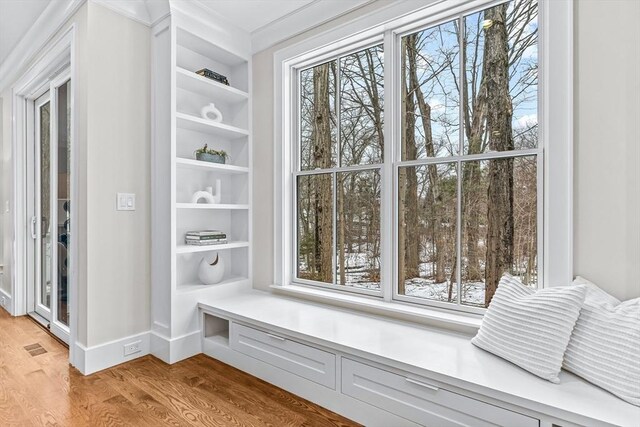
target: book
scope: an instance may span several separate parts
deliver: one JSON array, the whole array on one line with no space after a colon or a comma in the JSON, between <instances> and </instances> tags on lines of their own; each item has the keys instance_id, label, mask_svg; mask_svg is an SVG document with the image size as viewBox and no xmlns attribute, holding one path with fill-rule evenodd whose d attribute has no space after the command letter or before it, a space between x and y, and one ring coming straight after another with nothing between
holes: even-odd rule
<instances>
[{"instance_id":1,"label":"book","mask_svg":"<svg viewBox=\"0 0 640 427\"><path fill-rule=\"evenodd\" d=\"M217 230L203 230L199 231L190 231L186 232L186 235L189 236L226 236L224 235L226 234L221 231Z\"/></svg>"},{"instance_id":2,"label":"book","mask_svg":"<svg viewBox=\"0 0 640 427\"><path fill-rule=\"evenodd\" d=\"M213 240L226 239L227 236L224 234L220 235L210 236L195 236L187 235L186 234L185 239L192 240Z\"/></svg>"},{"instance_id":3,"label":"book","mask_svg":"<svg viewBox=\"0 0 640 427\"><path fill-rule=\"evenodd\" d=\"M230 85L229 84L227 77L225 76L210 70L206 68L196 71L196 75L197 74L207 78L218 82L226 85Z\"/></svg>"},{"instance_id":4,"label":"book","mask_svg":"<svg viewBox=\"0 0 640 427\"><path fill-rule=\"evenodd\" d=\"M220 239L222 240L211 241L213 240L198 241L188 240L185 242L187 245L200 246L213 246L221 244L225 244L229 242L225 239Z\"/></svg>"}]
</instances>

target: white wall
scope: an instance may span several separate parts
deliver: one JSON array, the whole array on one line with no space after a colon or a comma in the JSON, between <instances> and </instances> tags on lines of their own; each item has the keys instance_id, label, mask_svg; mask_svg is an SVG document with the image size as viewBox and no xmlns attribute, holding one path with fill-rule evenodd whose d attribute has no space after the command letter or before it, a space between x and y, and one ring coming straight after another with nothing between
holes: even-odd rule
<instances>
[{"instance_id":1,"label":"white wall","mask_svg":"<svg viewBox=\"0 0 640 427\"><path fill-rule=\"evenodd\" d=\"M632 0L581 0L576 3L576 48L575 115L574 250L574 272L594 281L621 299L640 296L640 27L640 2Z\"/></svg>"},{"instance_id":2,"label":"white wall","mask_svg":"<svg viewBox=\"0 0 640 427\"><path fill-rule=\"evenodd\" d=\"M87 347L149 330L150 310L150 87L150 28L90 1L88 11L89 49L88 77L87 214L88 221L87 300L88 326ZM117 192L136 193L136 210L132 212L115 210Z\"/></svg>"},{"instance_id":3,"label":"white wall","mask_svg":"<svg viewBox=\"0 0 640 427\"><path fill-rule=\"evenodd\" d=\"M76 72L74 84L76 92L75 116L77 126L76 145L78 161L77 175L79 195L78 200L79 217L73 219L79 226L78 247L78 343L89 347L149 330L150 308L150 107L150 28L117 14L93 2L86 2L60 31L65 31L72 23L76 25ZM12 199L13 179L11 141L11 89L7 88L0 96L3 100L2 117L2 203ZM13 235L13 205L4 218L4 241L5 287L10 287ZM133 212L115 211L116 192L131 192L137 195L137 209Z\"/></svg>"},{"instance_id":4,"label":"white wall","mask_svg":"<svg viewBox=\"0 0 640 427\"><path fill-rule=\"evenodd\" d=\"M640 297L640 228L638 162L638 147L640 140L637 123L640 119L638 82L639 40L640 3L632 0L603 1L598 0L580 0L576 15L578 58L575 71L577 86L575 157L575 250L574 273L593 279L605 289L620 298ZM254 121L254 153L256 158L254 176L254 287L265 290L273 281L274 248L273 213L273 155L275 147L273 141L273 52L313 35L330 29L382 6L381 2L376 2L340 18L254 55L253 59Z\"/></svg>"}]
</instances>

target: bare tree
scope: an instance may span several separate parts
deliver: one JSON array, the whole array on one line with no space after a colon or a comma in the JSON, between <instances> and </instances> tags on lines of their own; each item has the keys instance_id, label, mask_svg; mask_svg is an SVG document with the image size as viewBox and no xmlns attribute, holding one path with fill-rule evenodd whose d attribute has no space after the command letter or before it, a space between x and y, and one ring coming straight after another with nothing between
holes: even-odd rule
<instances>
[{"instance_id":1,"label":"bare tree","mask_svg":"<svg viewBox=\"0 0 640 427\"><path fill-rule=\"evenodd\" d=\"M512 104L509 89L509 46L506 24L507 4L502 4L485 10L485 18L486 26L484 52L484 66L488 98L487 105L487 130L489 145L492 150L499 151L513 150L514 146L512 134ZM514 220L513 215L513 159L508 158L489 162L488 180L487 249L485 276L485 304L489 305L503 273L511 268L513 261Z\"/></svg>"},{"instance_id":2,"label":"bare tree","mask_svg":"<svg viewBox=\"0 0 640 427\"><path fill-rule=\"evenodd\" d=\"M316 238L315 245L315 263L319 281L332 282L333 273L332 252L331 244L332 240L333 215L332 208L332 184L331 175L327 174L316 175L314 180L316 188L315 209L316 214L315 233ZM332 143L330 122L331 118L329 88L330 83L329 74L331 66L327 63L318 66L313 69L314 104L314 117L312 138L313 142L313 158L315 167L322 168L331 168L331 153Z\"/></svg>"}]
</instances>

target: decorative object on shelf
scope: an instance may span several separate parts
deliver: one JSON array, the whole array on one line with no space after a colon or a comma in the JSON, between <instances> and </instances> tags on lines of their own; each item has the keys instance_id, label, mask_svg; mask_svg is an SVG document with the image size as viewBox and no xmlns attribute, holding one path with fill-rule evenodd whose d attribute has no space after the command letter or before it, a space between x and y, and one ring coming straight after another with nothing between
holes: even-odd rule
<instances>
[{"instance_id":1,"label":"decorative object on shelf","mask_svg":"<svg viewBox=\"0 0 640 427\"><path fill-rule=\"evenodd\" d=\"M201 115L203 119L210 120L219 123L223 121L223 116L220 110L216 108L214 103L210 103L201 109Z\"/></svg>"},{"instance_id":2,"label":"decorative object on shelf","mask_svg":"<svg viewBox=\"0 0 640 427\"><path fill-rule=\"evenodd\" d=\"M215 202L214 196L213 196L211 187L207 187L207 189L203 191L202 190L198 191L195 192L192 197L191 202L195 204L199 203L203 199L205 204L214 204Z\"/></svg>"},{"instance_id":3,"label":"decorative object on shelf","mask_svg":"<svg viewBox=\"0 0 640 427\"><path fill-rule=\"evenodd\" d=\"M222 279L224 275L225 269L225 265L223 259L216 252L215 260L210 263L203 257L200 263L198 271L198 276L201 282L207 285L211 285L219 283Z\"/></svg>"},{"instance_id":4,"label":"decorative object on shelf","mask_svg":"<svg viewBox=\"0 0 640 427\"><path fill-rule=\"evenodd\" d=\"M217 230L203 230L201 231L188 231L185 235L185 242L187 245L202 246L214 245L227 243L227 235L221 231Z\"/></svg>"},{"instance_id":5,"label":"decorative object on shelf","mask_svg":"<svg viewBox=\"0 0 640 427\"><path fill-rule=\"evenodd\" d=\"M219 150L209 149L207 143L201 148L197 149L195 152L195 156L197 160L210 162L215 163L225 164L226 160L229 156L227 152L223 150Z\"/></svg>"},{"instance_id":6,"label":"decorative object on shelf","mask_svg":"<svg viewBox=\"0 0 640 427\"><path fill-rule=\"evenodd\" d=\"M204 191L200 190L195 192L192 196L191 203L197 203L204 199L204 203L211 204L219 204L221 201L221 180L216 178L216 191L214 196L213 187L206 187Z\"/></svg>"},{"instance_id":7,"label":"decorative object on shelf","mask_svg":"<svg viewBox=\"0 0 640 427\"><path fill-rule=\"evenodd\" d=\"M227 77L215 72L210 70L206 68L196 71L196 75L197 74L207 78L226 85L230 85L229 84Z\"/></svg>"}]
</instances>

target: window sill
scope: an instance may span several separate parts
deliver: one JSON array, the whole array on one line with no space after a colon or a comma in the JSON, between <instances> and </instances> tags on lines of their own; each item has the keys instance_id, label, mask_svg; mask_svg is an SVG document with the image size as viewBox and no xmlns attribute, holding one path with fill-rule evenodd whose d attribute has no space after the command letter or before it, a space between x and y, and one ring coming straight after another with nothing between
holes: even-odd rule
<instances>
[{"instance_id":1,"label":"window sill","mask_svg":"<svg viewBox=\"0 0 640 427\"><path fill-rule=\"evenodd\" d=\"M276 293L324 304L355 310L363 313L383 316L399 320L432 326L472 335L477 332L482 322L482 316L473 314L451 312L434 308L417 306L356 295L311 288L297 285L270 285L271 290Z\"/></svg>"}]
</instances>

